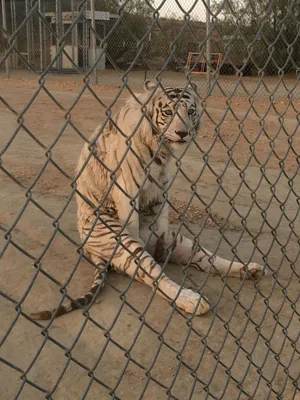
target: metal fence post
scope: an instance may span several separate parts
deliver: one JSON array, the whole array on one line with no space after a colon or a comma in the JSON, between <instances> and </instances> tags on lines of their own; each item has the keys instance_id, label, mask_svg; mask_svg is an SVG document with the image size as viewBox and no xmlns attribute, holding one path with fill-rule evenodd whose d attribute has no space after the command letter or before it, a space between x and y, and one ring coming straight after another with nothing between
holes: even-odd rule
<instances>
[{"instance_id":1,"label":"metal fence post","mask_svg":"<svg viewBox=\"0 0 300 400\"><path fill-rule=\"evenodd\" d=\"M147 59L148 61L149 56L150 46L152 36L150 31L149 33L148 38L147 48L146 46L147 52L146 50ZM145 74L144 81L146 81L147 80L148 66L147 62L146 63L145 70Z\"/></svg>"},{"instance_id":2,"label":"metal fence post","mask_svg":"<svg viewBox=\"0 0 300 400\"><path fill-rule=\"evenodd\" d=\"M31 39L32 35L31 30L32 26L31 21L31 17L30 19L26 25L26 38L27 44L26 42L27 52L27 59L29 64L31 65L33 57L32 52L32 44ZM25 0L26 18L28 18L28 14L30 10L30 0ZM28 69L30 69L29 66Z\"/></svg>"},{"instance_id":3,"label":"metal fence post","mask_svg":"<svg viewBox=\"0 0 300 400\"><path fill-rule=\"evenodd\" d=\"M14 0L10 0L10 4L11 20L11 32L14 33L16 29L16 21L15 6L15 2ZM16 68L16 57L14 52L11 54L12 70L15 70ZM17 41L15 45L17 49Z\"/></svg>"},{"instance_id":4,"label":"metal fence post","mask_svg":"<svg viewBox=\"0 0 300 400\"><path fill-rule=\"evenodd\" d=\"M207 92L209 96L211 89L211 45L210 26L211 22L210 15L210 0L206 0L207 7L206 10L206 33L207 37L206 46L206 55L207 75Z\"/></svg>"},{"instance_id":5,"label":"metal fence post","mask_svg":"<svg viewBox=\"0 0 300 400\"><path fill-rule=\"evenodd\" d=\"M93 55L92 60L93 58L93 63L94 69L93 67L94 83L97 84L98 84L98 80L97 65L95 65L96 61L96 37L94 33L95 32L90 31L91 40ZM95 0L90 0L91 18L91 24L94 31L96 32L95 13Z\"/></svg>"},{"instance_id":6,"label":"metal fence post","mask_svg":"<svg viewBox=\"0 0 300 400\"><path fill-rule=\"evenodd\" d=\"M85 2L83 7L84 7L83 21L83 25L82 34L83 35L82 39L83 59L83 69L85 72L88 68L88 58L89 38L89 29L87 24L88 14L88 6L87 2Z\"/></svg>"},{"instance_id":7,"label":"metal fence post","mask_svg":"<svg viewBox=\"0 0 300 400\"><path fill-rule=\"evenodd\" d=\"M79 63L78 62L78 44L77 47L77 58L75 61L75 51L76 39L76 35L77 25L74 30L73 28L71 34L72 52L72 59L75 64ZM75 11L74 0L71 0L71 17L72 23L75 17Z\"/></svg>"},{"instance_id":8,"label":"metal fence post","mask_svg":"<svg viewBox=\"0 0 300 400\"><path fill-rule=\"evenodd\" d=\"M6 1L4 0L2 2L2 15L3 27L7 32L7 22L6 5ZM6 72L8 79L10 76L10 71L9 58L5 61Z\"/></svg>"},{"instance_id":9,"label":"metal fence post","mask_svg":"<svg viewBox=\"0 0 300 400\"><path fill-rule=\"evenodd\" d=\"M58 42L60 41L63 34L63 26L62 9L62 5L61 0L56 0L56 31L57 35L56 46L56 50L58 53L60 47ZM62 54L60 54L57 60L57 68L60 73L62 70Z\"/></svg>"},{"instance_id":10,"label":"metal fence post","mask_svg":"<svg viewBox=\"0 0 300 400\"><path fill-rule=\"evenodd\" d=\"M42 72L44 69L44 48L43 44L44 39L43 24L41 19L39 19L39 35L40 53L40 71ZM43 0L38 0L38 5L39 11L43 16L43 3L42 5Z\"/></svg>"}]
</instances>

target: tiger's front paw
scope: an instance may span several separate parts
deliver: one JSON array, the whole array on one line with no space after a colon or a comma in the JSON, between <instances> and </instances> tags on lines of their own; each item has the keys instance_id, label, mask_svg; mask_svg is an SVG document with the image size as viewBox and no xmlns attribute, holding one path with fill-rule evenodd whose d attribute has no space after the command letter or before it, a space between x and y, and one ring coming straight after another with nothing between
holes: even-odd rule
<instances>
[{"instance_id":1,"label":"tiger's front paw","mask_svg":"<svg viewBox=\"0 0 300 400\"><path fill-rule=\"evenodd\" d=\"M259 280L262 276L266 276L267 274L267 269L260 265L261 264L253 263L249 263L248 266L243 266L240 271L240 279L243 279L245 276L246 278L247 279Z\"/></svg>"},{"instance_id":2,"label":"tiger's front paw","mask_svg":"<svg viewBox=\"0 0 300 400\"><path fill-rule=\"evenodd\" d=\"M176 301L176 305L181 309L188 313L193 314L195 311L195 315L200 315L205 313L209 311L210 307L208 300L205 296L201 296L190 289L182 289L178 298Z\"/></svg>"}]
</instances>

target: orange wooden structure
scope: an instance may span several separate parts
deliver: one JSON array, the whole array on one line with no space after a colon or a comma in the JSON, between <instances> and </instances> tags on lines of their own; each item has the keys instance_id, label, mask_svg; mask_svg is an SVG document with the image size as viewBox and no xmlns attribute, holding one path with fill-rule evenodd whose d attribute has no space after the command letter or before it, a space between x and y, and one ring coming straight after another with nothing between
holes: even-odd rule
<instances>
[{"instance_id":1,"label":"orange wooden structure","mask_svg":"<svg viewBox=\"0 0 300 400\"><path fill-rule=\"evenodd\" d=\"M188 55L186 67L186 72L188 73L193 67L192 74L207 74L207 55L205 52L199 59L200 52L189 52ZM222 60L222 54L220 53L211 53L211 61L210 59L211 71L212 73L216 71L218 68Z\"/></svg>"}]
</instances>

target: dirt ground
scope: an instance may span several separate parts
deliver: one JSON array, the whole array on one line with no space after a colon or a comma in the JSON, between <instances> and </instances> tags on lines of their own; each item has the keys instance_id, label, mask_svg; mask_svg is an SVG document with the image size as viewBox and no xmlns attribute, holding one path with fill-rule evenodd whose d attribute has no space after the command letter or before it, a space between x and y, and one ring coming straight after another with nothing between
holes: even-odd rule
<instances>
[{"instance_id":1,"label":"dirt ground","mask_svg":"<svg viewBox=\"0 0 300 400\"><path fill-rule=\"evenodd\" d=\"M46 81L44 86L54 97L49 97L44 90L37 91L37 80L0 79L0 94L10 107L0 101L0 149L1 153L0 188L0 339L0 386L1 400L20 399L25 400L50 398L55 400L98 399L158 399L202 400L207 399L297 399L300 390L299 253L300 222L299 217L300 184L299 173L300 136L298 131L300 103L256 101L251 105L246 99L228 101L221 97L210 98L203 106L202 126L197 141L182 159L172 192L173 210L169 216L174 227L178 226L180 214L192 195L183 230L188 235L199 234L202 245L228 259L235 254L244 262L252 260L266 265L270 273L258 283L213 277L190 269L186 286L196 288L202 287L214 307L207 315L191 319L173 311L166 301L156 296L148 307L152 294L149 288L134 281L126 292L130 279L111 272L108 285L90 311L91 318L87 320L79 310L57 319L50 325L35 324L24 317L30 312L58 305L63 296L58 283L66 285L71 296L80 295L89 288L93 273L89 264L81 260L69 284L68 279L78 261L76 247L70 240L80 243L76 227L76 207L74 198L65 206L72 191L71 180L80 150L84 142L77 130L88 137L105 116L105 109L87 89L79 99L82 83ZM117 90L106 87L96 87L95 92L107 107L114 101ZM179 283L183 280L183 271L175 265L168 265L167 273ZM37 259L39 268L53 277L54 282L36 269L33 264ZM123 92L114 108L120 106L128 94ZM5 171L23 183L25 188L18 185ZM39 143L29 136L24 127L34 134ZM61 173L49 160L53 160L66 174ZM25 107L35 93L32 106ZM54 99L64 107L59 108ZM60 228L70 239L60 233ZM18 247L25 249L26 255Z\"/></svg>"},{"instance_id":2,"label":"dirt ground","mask_svg":"<svg viewBox=\"0 0 300 400\"><path fill-rule=\"evenodd\" d=\"M300 87L298 74L288 74L283 76L279 80L278 76L255 76L242 78L236 75L224 75L212 76L210 92L212 96L225 96L230 97L233 93L235 98L246 98L250 96L256 100L267 100L271 97L276 100L284 100L290 97L294 100L300 100ZM89 75L88 79L93 83L97 83L98 85L119 88L125 80L134 90L139 90L146 78L155 80L157 75L161 79L164 85L175 86L185 84L186 80L186 76L184 72L178 72L167 70L161 75L159 70L155 71L133 70L123 75L119 71L112 69L108 69L100 71L95 75L94 71ZM47 81L64 83L68 81L74 84L81 84L84 78L84 74L70 73L61 73L49 72L47 75ZM37 74L23 69L10 70L10 77L16 79L22 79L36 81ZM197 84L202 93L206 93L208 88L207 75L203 74L192 74L193 82ZM6 72L3 67L0 71L0 79L6 78Z\"/></svg>"}]
</instances>

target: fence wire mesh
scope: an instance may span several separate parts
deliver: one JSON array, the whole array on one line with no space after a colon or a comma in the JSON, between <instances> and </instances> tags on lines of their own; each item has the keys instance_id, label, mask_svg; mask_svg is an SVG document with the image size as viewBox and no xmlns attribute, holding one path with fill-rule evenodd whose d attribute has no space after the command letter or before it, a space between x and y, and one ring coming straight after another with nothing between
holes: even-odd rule
<instances>
[{"instance_id":1,"label":"fence wire mesh","mask_svg":"<svg viewBox=\"0 0 300 400\"><path fill-rule=\"evenodd\" d=\"M177 0L108 2L91 1L1 0L1 106L0 110L1 228L1 332L0 377L1 399L249 399L298 399L300 390L299 309L299 163L300 143L297 133L299 124L298 79L299 47L299 4L295 1L200 1L184 3ZM202 316L182 312L176 297L159 298L161 275L153 279L153 291L134 281L134 275L147 280L150 275L144 264L144 252L131 250L132 243L124 242L112 223L106 227L115 234L118 246L110 249L111 257L104 257L105 271L100 277L106 284L97 301L94 295L89 307L43 323L29 316L34 311L57 307L89 290L92 274L100 265L85 252L77 233L75 195L81 195L84 203L89 204L77 183L88 164L84 164L78 174L73 173L83 144L87 145L88 157L95 157L102 167L108 169L95 152L95 139L89 137L101 121L96 137L100 140L107 126L114 127L121 138L125 135L115 115L127 97L136 97L132 90L141 90L146 76L164 93L166 86L191 88L191 82L197 82L201 125L198 137L192 137L181 155L174 155L173 177L163 191L163 204L169 205L169 220L174 232L162 268L174 281L198 294L198 305L204 293L209 299L211 310ZM147 181L155 182L152 173L161 162L156 152L148 163L136 153L133 143L138 127L132 126L124 156L111 172L105 195L109 195L110 187L120 185L117 179L131 153L143 166L146 175L135 196L118 187L130 201L129 217L139 211L137 201ZM130 278L105 272L122 246L135 263L135 271ZM187 261L177 265L166 265L172 252L176 255L176 244L183 234L192 239L193 246ZM230 277L230 272L213 278L211 274L217 265L215 256L223 254L229 259L229 270L239 261L244 267L239 280ZM210 248L209 267L201 272L192 268L196 253L202 246ZM252 261L259 262L268 275L249 282ZM98 221L104 223L96 205L90 236ZM140 104L143 119L149 119L146 104ZM221 74L233 72L235 77L225 79ZM186 67L189 52L195 53ZM276 72L276 79L267 75Z\"/></svg>"}]
</instances>

